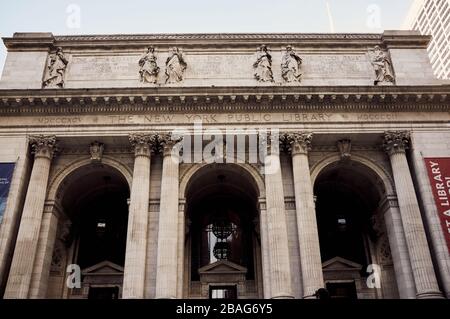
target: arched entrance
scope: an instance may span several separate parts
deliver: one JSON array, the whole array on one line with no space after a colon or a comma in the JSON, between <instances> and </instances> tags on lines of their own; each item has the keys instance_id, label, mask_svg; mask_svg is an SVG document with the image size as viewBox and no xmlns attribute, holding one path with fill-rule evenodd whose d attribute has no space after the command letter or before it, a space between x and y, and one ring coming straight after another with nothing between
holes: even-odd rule
<instances>
[{"instance_id":1,"label":"arched entrance","mask_svg":"<svg viewBox=\"0 0 450 319\"><path fill-rule=\"evenodd\" d=\"M261 255L259 228L258 198L260 193L253 177L248 171L241 166L234 164L212 164L204 166L192 175L186 187L186 214L188 229L187 253L185 258L186 266L186 274L189 296L193 298L260 298L262 294Z\"/></svg>"},{"instance_id":2,"label":"arched entrance","mask_svg":"<svg viewBox=\"0 0 450 319\"><path fill-rule=\"evenodd\" d=\"M119 298L121 293L126 244L128 212L129 187L126 179L119 171L111 166L103 164L89 164L77 168L66 176L59 186L57 203L63 213L60 223L54 251L50 277L49 292L55 294L59 285L62 296L53 297L106 299ZM68 264L74 264L79 266L81 270L81 288L67 289L62 276Z\"/></svg>"},{"instance_id":3,"label":"arched entrance","mask_svg":"<svg viewBox=\"0 0 450 319\"><path fill-rule=\"evenodd\" d=\"M316 212L324 278L326 287L332 296L338 298L395 298L398 294L396 286L393 264L390 254L389 243L383 217L384 209L382 204L386 198L386 194L382 180L372 169L357 161L344 160L333 162L322 169L315 180L314 187L314 193L316 197Z\"/></svg>"}]
</instances>

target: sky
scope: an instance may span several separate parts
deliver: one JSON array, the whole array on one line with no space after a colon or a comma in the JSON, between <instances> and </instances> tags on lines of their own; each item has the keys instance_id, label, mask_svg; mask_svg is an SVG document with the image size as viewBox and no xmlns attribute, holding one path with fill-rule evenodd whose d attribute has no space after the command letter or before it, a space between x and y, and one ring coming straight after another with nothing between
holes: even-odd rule
<instances>
[{"instance_id":1,"label":"sky","mask_svg":"<svg viewBox=\"0 0 450 319\"><path fill-rule=\"evenodd\" d=\"M256 0L172 0L168 1L140 0L120 0L0 0L0 37L10 37L15 32L51 32L56 35L67 34L189 33L248 32L271 32L326 33L330 32L345 33L357 33L364 32L375 33L387 30L400 29L413 0ZM0 47L0 73L3 67L7 51L1 42Z\"/></svg>"}]
</instances>

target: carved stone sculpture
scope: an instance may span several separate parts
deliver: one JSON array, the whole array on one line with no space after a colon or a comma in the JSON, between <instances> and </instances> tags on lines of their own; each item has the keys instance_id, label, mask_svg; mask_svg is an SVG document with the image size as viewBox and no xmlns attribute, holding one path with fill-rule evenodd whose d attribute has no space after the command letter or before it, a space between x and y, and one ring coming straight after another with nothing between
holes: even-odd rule
<instances>
[{"instance_id":1,"label":"carved stone sculpture","mask_svg":"<svg viewBox=\"0 0 450 319\"><path fill-rule=\"evenodd\" d=\"M96 141L94 141L94 142L90 144L90 148L91 160L93 162L101 162L103 154L104 148L104 144Z\"/></svg>"},{"instance_id":2,"label":"carved stone sculpture","mask_svg":"<svg viewBox=\"0 0 450 319\"><path fill-rule=\"evenodd\" d=\"M154 53L155 51L154 47L149 47L147 51L141 58L139 61L140 71L139 70L140 77L140 81L144 83L151 83L153 84L157 82L157 77L159 73L160 69L157 65L157 58Z\"/></svg>"},{"instance_id":3,"label":"carved stone sculpture","mask_svg":"<svg viewBox=\"0 0 450 319\"><path fill-rule=\"evenodd\" d=\"M397 153L403 153L409 148L410 140L410 132L406 131L388 131L384 133L384 140L383 147L384 149L389 155Z\"/></svg>"},{"instance_id":4,"label":"carved stone sculpture","mask_svg":"<svg viewBox=\"0 0 450 319\"><path fill-rule=\"evenodd\" d=\"M281 66L282 72L282 77L285 82L301 82L301 77L302 75L301 70L302 60L293 50L291 46L286 46L286 52L283 54Z\"/></svg>"},{"instance_id":5,"label":"carved stone sculpture","mask_svg":"<svg viewBox=\"0 0 450 319\"><path fill-rule=\"evenodd\" d=\"M370 233L374 238L375 239L380 238L385 232L384 228L383 227L383 222L379 215L380 214L374 214L370 217L369 221L371 226Z\"/></svg>"},{"instance_id":6,"label":"carved stone sculpture","mask_svg":"<svg viewBox=\"0 0 450 319\"><path fill-rule=\"evenodd\" d=\"M35 158L40 157L46 157L50 159L53 157L58 150L56 139L56 136L52 135L48 136L44 135L33 135L29 137L29 142L31 146L31 150L35 157Z\"/></svg>"},{"instance_id":7,"label":"carved stone sculpture","mask_svg":"<svg viewBox=\"0 0 450 319\"><path fill-rule=\"evenodd\" d=\"M272 62L272 58L268 51L266 46L262 44L259 48L257 52L257 57L255 62L253 66L255 70L254 75L257 81L262 82L273 82Z\"/></svg>"},{"instance_id":8,"label":"carved stone sculpture","mask_svg":"<svg viewBox=\"0 0 450 319\"><path fill-rule=\"evenodd\" d=\"M392 255L388 239L386 235L381 238L379 243L378 246L378 253L379 261L384 265L388 264L392 264Z\"/></svg>"},{"instance_id":9,"label":"carved stone sculpture","mask_svg":"<svg viewBox=\"0 0 450 319\"><path fill-rule=\"evenodd\" d=\"M65 245L67 247L69 247L71 245L73 238L73 233L72 222L70 221L64 221L60 226L59 234L58 239L62 241Z\"/></svg>"},{"instance_id":10,"label":"carved stone sculpture","mask_svg":"<svg viewBox=\"0 0 450 319\"><path fill-rule=\"evenodd\" d=\"M294 155L297 154L306 154L311 148L311 146L313 135L312 133L302 132L297 133L285 133L280 136L280 142L283 144L286 151Z\"/></svg>"},{"instance_id":11,"label":"carved stone sculpture","mask_svg":"<svg viewBox=\"0 0 450 319\"><path fill-rule=\"evenodd\" d=\"M178 148L174 149L174 147L179 146L179 143L184 139L180 136L173 135L172 133L161 133L158 138L160 141L162 147L162 151L163 155L174 155L178 153L179 155L179 150Z\"/></svg>"},{"instance_id":12,"label":"carved stone sculpture","mask_svg":"<svg viewBox=\"0 0 450 319\"><path fill-rule=\"evenodd\" d=\"M50 267L50 271L53 273L62 273L63 267L63 261L66 249L65 245L64 244L61 240L57 239L56 239L54 244L54 248Z\"/></svg>"},{"instance_id":13,"label":"carved stone sculpture","mask_svg":"<svg viewBox=\"0 0 450 319\"><path fill-rule=\"evenodd\" d=\"M182 51L176 47L175 47L169 52L169 56L166 61L166 68L165 72L166 76L166 83L174 83L181 82L183 79L184 73L187 67L187 64L184 59Z\"/></svg>"},{"instance_id":14,"label":"carved stone sculpture","mask_svg":"<svg viewBox=\"0 0 450 319\"><path fill-rule=\"evenodd\" d=\"M152 140L154 135L153 134L141 133L133 133L129 135L129 141L132 146L133 147L135 152L135 156L150 156L152 149L151 143L152 144Z\"/></svg>"},{"instance_id":15,"label":"carved stone sculpture","mask_svg":"<svg viewBox=\"0 0 450 319\"><path fill-rule=\"evenodd\" d=\"M64 88L64 77L67 65L68 65L68 61L65 57L63 53L61 48L59 47L55 53L50 55L47 65L47 67L44 78L43 85L44 88Z\"/></svg>"},{"instance_id":16,"label":"carved stone sculpture","mask_svg":"<svg viewBox=\"0 0 450 319\"><path fill-rule=\"evenodd\" d=\"M372 57L372 63L376 76L374 83L374 85L389 85L394 84L395 80L394 74L393 74L391 62L387 55L383 52L379 46L374 47L374 53Z\"/></svg>"},{"instance_id":17,"label":"carved stone sculpture","mask_svg":"<svg viewBox=\"0 0 450 319\"><path fill-rule=\"evenodd\" d=\"M351 140L347 139L344 139L337 142L337 147L340 153L341 160L347 160L351 158Z\"/></svg>"}]
</instances>

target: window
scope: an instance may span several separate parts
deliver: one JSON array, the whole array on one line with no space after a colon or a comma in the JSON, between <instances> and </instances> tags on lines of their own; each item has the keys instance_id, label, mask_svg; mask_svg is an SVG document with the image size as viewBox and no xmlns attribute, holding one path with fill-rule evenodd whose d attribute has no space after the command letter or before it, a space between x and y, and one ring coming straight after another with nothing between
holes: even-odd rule
<instances>
[{"instance_id":1,"label":"window","mask_svg":"<svg viewBox=\"0 0 450 319\"><path fill-rule=\"evenodd\" d=\"M218 260L226 260L231 258L231 248L233 243L240 239L239 238L238 228L236 224L224 218L218 218L206 227L206 231L208 234L208 243L210 254L210 262L214 262Z\"/></svg>"},{"instance_id":2,"label":"window","mask_svg":"<svg viewBox=\"0 0 450 319\"><path fill-rule=\"evenodd\" d=\"M118 299L119 295L119 287L91 287L90 289L89 287L89 292L88 299L100 299L104 300L113 299Z\"/></svg>"},{"instance_id":3,"label":"window","mask_svg":"<svg viewBox=\"0 0 450 319\"><path fill-rule=\"evenodd\" d=\"M210 286L209 293L209 298L212 299L237 299L237 287L235 286Z\"/></svg>"},{"instance_id":4,"label":"window","mask_svg":"<svg viewBox=\"0 0 450 319\"><path fill-rule=\"evenodd\" d=\"M357 295L355 283L353 282L330 282L326 284L326 287L329 293L330 298L335 299L357 299Z\"/></svg>"},{"instance_id":5,"label":"window","mask_svg":"<svg viewBox=\"0 0 450 319\"><path fill-rule=\"evenodd\" d=\"M225 260L247 268L246 280L254 280L253 242L254 226L245 206L239 202L235 202L228 200L214 200L211 202L203 202L198 213L193 216L191 230L192 237L191 264L191 280L199 280L198 269L202 267L216 262Z\"/></svg>"}]
</instances>

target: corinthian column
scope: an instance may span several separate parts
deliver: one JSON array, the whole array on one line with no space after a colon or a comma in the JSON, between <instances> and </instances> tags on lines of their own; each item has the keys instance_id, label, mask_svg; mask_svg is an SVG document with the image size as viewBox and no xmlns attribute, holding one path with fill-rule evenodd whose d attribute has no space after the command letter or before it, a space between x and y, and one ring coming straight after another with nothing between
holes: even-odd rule
<instances>
[{"instance_id":1,"label":"corinthian column","mask_svg":"<svg viewBox=\"0 0 450 319\"><path fill-rule=\"evenodd\" d=\"M311 184L308 156L308 152L310 148L312 137L312 133L290 133L282 136L282 141L286 143L288 151L292 154L292 162L294 186L296 209L296 215L301 264L304 298L315 298L314 294L320 288L324 287L318 232L315 209L312 182Z\"/></svg>"},{"instance_id":2,"label":"corinthian column","mask_svg":"<svg viewBox=\"0 0 450 319\"><path fill-rule=\"evenodd\" d=\"M270 277L270 298L280 299L283 298L293 298L291 283L291 279L288 243L283 185L280 160L279 155L279 146L278 135L276 141L272 135L262 142L268 150L265 160L264 166L266 194L266 215L268 246L263 248L263 250L268 250Z\"/></svg>"},{"instance_id":3,"label":"corinthian column","mask_svg":"<svg viewBox=\"0 0 450 319\"><path fill-rule=\"evenodd\" d=\"M51 161L54 155L56 140L55 136L44 136L31 136L29 139L34 157L34 162L27 191L13 258L4 298L28 298L31 280L43 214Z\"/></svg>"},{"instance_id":4,"label":"corinthian column","mask_svg":"<svg viewBox=\"0 0 450 319\"><path fill-rule=\"evenodd\" d=\"M431 298L442 297L441 293L438 286L426 237L424 228L415 191L405 152L409 145L410 137L408 132L400 131L402 132L386 132L384 136L384 147L390 158L395 183L402 222L411 263L417 294L417 298Z\"/></svg>"},{"instance_id":5,"label":"corinthian column","mask_svg":"<svg viewBox=\"0 0 450 319\"><path fill-rule=\"evenodd\" d=\"M179 237L178 231L179 227L179 185L179 156L172 147L182 139L173 139L170 133L161 137L161 143L163 147L163 164L160 205L157 257L156 288L156 298L174 299L177 298L177 283L182 284L178 279L183 277L178 272L178 251L179 245L178 241Z\"/></svg>"},{"instance_id":6,"label":"corinthian column","mask_svg":"<svg viewBox=\"0 0 450 319\"><path fill-rule=\"evenodd\" d=\"M394 268L400 299L416 299L416 292L413 274L409 254L404 234L400 211L398 205L397 197L389 196L386 200L385 205L387 206L385 209L384 218L392 257L394 264Z\"/></svg>"},{"instance_id":7,"label":"corinthian column","mask_svg":"<svg viewBox=\"0 0 450 319\"><path fill-rule=\"evenodd\" d=\"M60 216L60 212L56 205L50 205L46 204L44 208L39 237L33 269L28 298L41 299L46 297L50 272L51 264L54 248L58 227L58 223Z\"/></svg>"},{"instance_id":8,"label":"corinthian column","mask_svg":"<svg viewBox=\"0 0 450 319\"><path fill-rule=\"evenodd\" d=\"M145 272L147 243L148 213L150 182L151 146L153 139L153 135L143 134L130 134L129 140L135 151L135 158L130 198L126 249L122 298L144 298Z\"/></svg>"}]
</instances>

